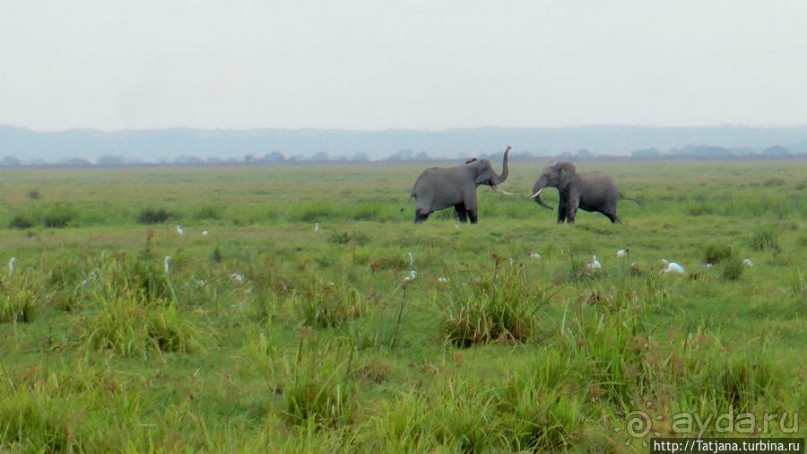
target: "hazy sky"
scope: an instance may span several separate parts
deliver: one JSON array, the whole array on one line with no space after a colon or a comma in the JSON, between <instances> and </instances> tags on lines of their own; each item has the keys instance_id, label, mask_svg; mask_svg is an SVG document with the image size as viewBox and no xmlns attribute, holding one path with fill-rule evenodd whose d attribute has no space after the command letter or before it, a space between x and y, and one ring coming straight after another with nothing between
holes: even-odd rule
<instances>
[{"instance_id":1,"label":"hazy sky","mask_svg":"<svg viewBox=\"0 0 807 454\"><path fill-rule=\"evenodd\" d=\"M0 1L0 124L43 130L94 128L103 130L184 127L215 128L325 128L375 130L392 128L437 129L485 126L546 127L604 124L657 125L665 126L739 124L750 125L807 125L807 2L801 0L554 0L422 0L149 1L31 1Z\"/></svg>"}]
</instances>

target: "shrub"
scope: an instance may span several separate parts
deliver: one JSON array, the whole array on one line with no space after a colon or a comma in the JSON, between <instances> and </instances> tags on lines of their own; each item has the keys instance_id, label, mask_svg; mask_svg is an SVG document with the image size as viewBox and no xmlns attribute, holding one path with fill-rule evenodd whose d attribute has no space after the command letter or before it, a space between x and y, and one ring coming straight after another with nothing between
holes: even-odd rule
<instances>
[{"instance_id":1,"label":"shrub","mask_svg":"<svg viewBox=\"0 0 807 454\"><path fill-rule=\"evenodd\" d=\"M9 228L23 230L33 227L33 222L27 217L21 215L17 215L9 222Z\"/></svg>"},{"instance_id":2,"label":"shrub","mask_svg":"<svg viewBox=\"0 0 807 454\"><path fill-rule=\"evenodd\" d=\"M218 220L222 219L222 209L219 207L208 205L199 208L197 212L195 213L194 218L198 220Z\"/></svg>"},{"instance_id":3,"label":"shrub","mask_svg":"<svg viewBox=\"0 0 807 454\"><path fill-rule=\"evenodd\" d=\"M43 227L48 228L66 228L70 222L72 222L75 216L73 212L65 207L57 206L50 209L50 210L42 214L41 219Z\"/></svg>"},{"instance_id":4,"label":"shrub","mask_svg":"<svg viewBox=\"0 0 807 454\"><path fill-rule=\"evenodd\" d=\"M163 208L156 209L152 208L145 208L139 212L137 221L141 224L151 224L164 223L169 220L177 218L176 214Z\"/></svg>"},{"instance_id":5,"label":"shrub","mask_svg":"<svg viewBox=\"0 0 807 454\"><path fill-rule=\"evenodd\" d=\"M731 245L718 243L711 243L706 246L704 252L704 262L712 264L718 264L732 257L733 253L733 249Z\"/></svg>"}]
</instances>

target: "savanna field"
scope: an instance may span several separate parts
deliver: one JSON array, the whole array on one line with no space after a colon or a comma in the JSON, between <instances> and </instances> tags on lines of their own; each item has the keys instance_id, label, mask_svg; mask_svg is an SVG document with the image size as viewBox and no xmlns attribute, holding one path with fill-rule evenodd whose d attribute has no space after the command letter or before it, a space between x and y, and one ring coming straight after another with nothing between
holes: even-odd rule
<instances>
[{"instance_id":1,"label":"savanna field","mask_svg":"<svg viewBox=\"0 0 807 454\"><path fill-rule=\"evenodd\" d=\"M597 213L579 212L574 226L556 224L556 214L525 199L544 163L511 162L509 179L501 185L512 197L479 187L479 225L458 224L451 209L435 213L423 224L413 225L414 202L406 202L414 180L429 164L375 164L0 170L0 452L516 452L521 451L646 452L653 437L805 437L807 430L807 162L578 163L578 171L603 170L613 176L623 193L642 202L619 202L620 225ZM662 258L682 264L685 274L662 273ZM557 207L557 190L547 189L543 200ZM595 254L602 266L598 271L586 267ZM615 257L618 249L629 249L628 257Z\"/></svg>"}]
</instances>

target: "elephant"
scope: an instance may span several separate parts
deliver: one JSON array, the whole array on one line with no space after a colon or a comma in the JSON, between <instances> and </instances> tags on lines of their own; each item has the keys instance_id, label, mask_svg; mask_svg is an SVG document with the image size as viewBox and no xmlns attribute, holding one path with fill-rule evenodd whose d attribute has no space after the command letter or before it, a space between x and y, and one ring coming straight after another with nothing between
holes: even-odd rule
<instances>
[{"instance_id":1,"label":"elephant","mask_svg":"<svg viewBox=\"0 0 807 454\"><path fill-rule=\"evenodd\" d=\"M574 165L570 162L550 162L543 170L533 186L531 198L538 204L544 208L553 209L539 197L545 187L555 187L559 193L559 202L557 222L561 224L565 221L573 225L578 208L592 212L599 212L606 216L613 223L622 223L617 214L617 200L622 199L631 200L638 204L637 200L625 197L621 194L613 180L606 174L598 171L578 174Z\"/></svg>"},{"instance_id":2,"label":"elephant","mask_svg":"<svg viewBox=\"0 0 807 454\"><path fill-rule=\"evenodd\" d=\"M469 219L472 224L477 223L478 219L476 188L481 185L488 185L497 192L511 195L497 187L508 178L509 169L508 165L510 145L504 153L501 175L496 173L489 160L472 158L463 165L451 167L435 167L425 170L416 181L410 195L410 200L415 197L416 205L414 223L420 223L426 220L432 212L453 206L460 222L465 222Z\"/></svg>"}]
</instances>

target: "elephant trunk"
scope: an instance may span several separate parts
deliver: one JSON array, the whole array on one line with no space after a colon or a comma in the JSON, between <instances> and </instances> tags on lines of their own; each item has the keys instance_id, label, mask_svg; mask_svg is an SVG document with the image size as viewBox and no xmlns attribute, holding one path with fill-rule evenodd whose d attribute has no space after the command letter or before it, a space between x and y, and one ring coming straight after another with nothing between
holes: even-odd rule
<instances>
[{"instance_id":1,"label":"elephant trunk","mask_svg":"<svg viewBox=\"0 0 807 454\"><path fill-rule=\"evenodd\" d=\"M509 174L509 153L511 148L509 145L504 153L502 168L502 174L496 175L493 179L493 186L503 183L507 178Z\"/></svg>"},{"instance_id":2,"label":"elephant trunk","mask_svg":"<svg viewBox=\"0 0 807 454\"><path fill-rule=\"evenodd\" d=\"M533 199L536 203L545 208L552 210L555 208L547 204L541 199L540 194L546 186L545 182L541 182L541 178L533 188L534 193L528 197Z\"/></svg>"}]
</instances>

